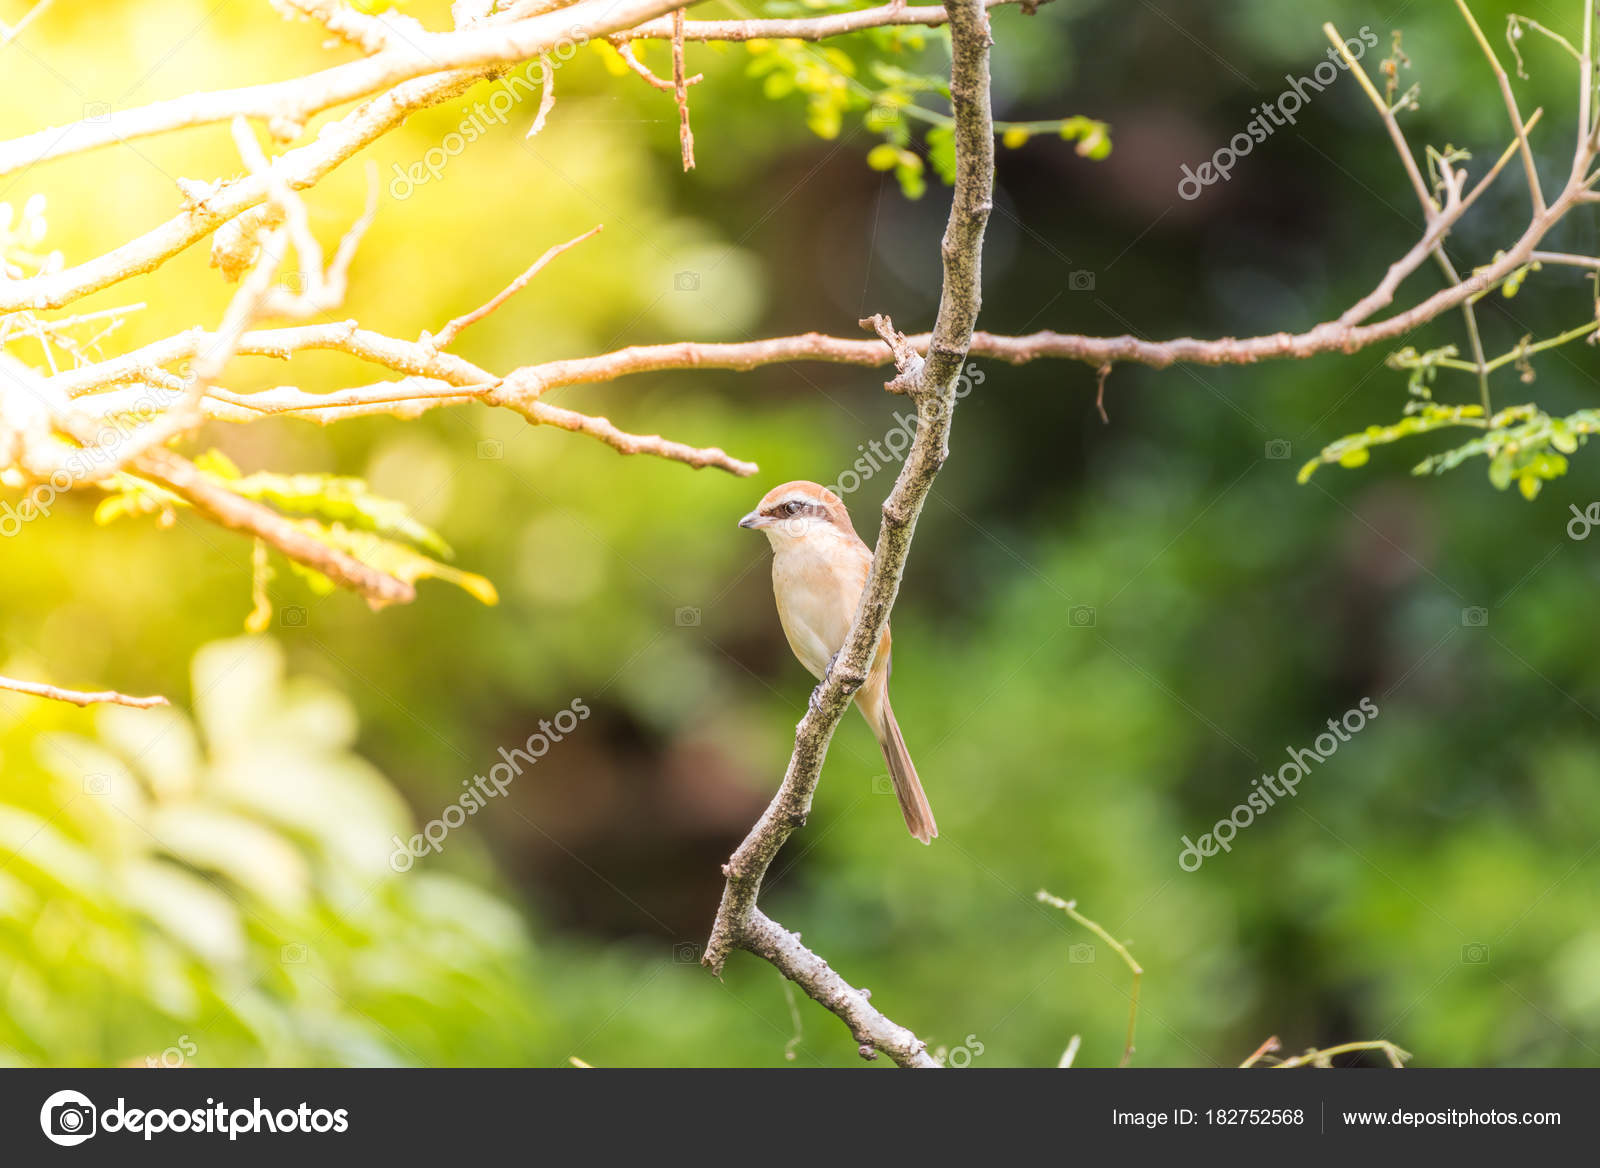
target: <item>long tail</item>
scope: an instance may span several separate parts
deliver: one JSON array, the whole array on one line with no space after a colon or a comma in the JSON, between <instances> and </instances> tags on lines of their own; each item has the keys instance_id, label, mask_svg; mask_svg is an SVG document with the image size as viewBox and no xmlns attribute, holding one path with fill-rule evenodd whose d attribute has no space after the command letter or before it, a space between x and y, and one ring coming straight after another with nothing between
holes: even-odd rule
<instances>
[{"instance_id":1,"label":"long tail","mask_svg":"<svg viewBox=\"0 0 1600 1168\"><path fill-rule=\"evenodd\" d=\"M873 727L887 763L906 826L913 837L928 845L938 834L936 821L885 693L879 709L879 716Z\"/></svg>"}]
</instances>

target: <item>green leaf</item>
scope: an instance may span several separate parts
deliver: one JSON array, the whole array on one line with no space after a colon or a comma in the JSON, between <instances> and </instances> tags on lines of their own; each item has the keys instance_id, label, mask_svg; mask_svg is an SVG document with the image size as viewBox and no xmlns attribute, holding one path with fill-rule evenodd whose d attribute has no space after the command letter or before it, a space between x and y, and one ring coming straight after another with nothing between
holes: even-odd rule
<instances>
[{"instance_id":1,"label":"green leaf","mask_svg":"<svg viewBox=\"0 0 1600 1168\"><path fill-rule=\"evenodd\" d=\"M352 477L314 474L286 475L263 472L225 482L229 489L247 498L270 504L282 512L337 522L350 527L408 541L441 558L453 558L453 552L439 535L413 518L404 504L374 494L363 480Z\"/></svg>"},{"instance_id":2,"label":"green leaf","mask_svg":"<svg viewBox=\"0 0 1600 1168\"><path fill-rule=\"evenodd\" d=\"M926 141L929 162L945 184L949 185L954 183L956 175L956 158L953 127L937 127L927 132Z\"/></svg>"},{"instance_id":3,"label":"green leaf","mask_svg":"<svg viewBox=\"0 0 1600 1168\"><path fill-rule=\"evenodd\" d=\"M1108 156L1112 148L1109 124L1080 116L1064 119L1059 130L1061 138L1070 141L1076 139L1078 143L1075 149L1079 155L1098 161Z\"/></svg>"},{"instance_id":4,"label":"green leaf","mask_svg":"<svg viewBox=\"0 0 1600 1168\"><path fill-rule=\"evenodd\" d=\"M420 579L434 578L457 586L484 604L492 606L498 603L498 592L487 578L440 563L406 545L367 531L352 530L338 523L326 524L307 519L294 522L323 543L343 551L373 568L411 584Z\"/></svg>"},{"instance_id":5,"label":"green leaf","mask_svg":"<svg viewBox=\"0 0 1600 1168\"><path fill-rule=\"evenodd\" d=\"M1297 476L1298 482L1305 483L1320 466L1332 463L1351 468L1363 465L1368 461L1372 446L1388 444L1419 434L1448 427L1461 426L1483 427L1482 408L1476 405L1448 407L1428 403L1419 412L1411 414L1388 426L1374 425L1359 433L1348 435L1326 446L1318 456L1304 465Z\"/></svg>"},{"instance_id":6,"label":"green leaf","mask_svg":"<svg viewBox=\"0 0 1600 1168\"><path fill-rule=\"evenodd\" d=\"M874 170L881 171L887 171L893 169L899 162L901 151L893 145L885 143L874 147L868 154L866 160L869 167Z\"/></svg>"},{"instance_id":7,"label":"green leaf","mask_svg":"<svg viewBox=\"0 0 1600 1168\"><path fill-rule=\"evenodd\" d=\"M895 169L895 175L905 197L911 200L919 199L925 192L926 184L923 174L923 165L921 159L908 152L902 152L902 159Z\"/></svg>"}]
</instances>

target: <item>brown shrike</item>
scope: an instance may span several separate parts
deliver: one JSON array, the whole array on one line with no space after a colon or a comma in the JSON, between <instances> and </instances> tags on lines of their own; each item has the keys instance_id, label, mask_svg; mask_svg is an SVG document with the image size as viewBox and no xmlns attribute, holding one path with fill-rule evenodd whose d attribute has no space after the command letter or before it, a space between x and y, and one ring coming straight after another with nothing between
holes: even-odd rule
<instances>
[{"instance_id":1,"label":"brown shrike","mask_svg":"<svg viewBox=\"0 0 1600 1168\"><path fill-rule=\"evenodd\" d=\"M773 583L779 617L790 646L802 665L820 680L825 679L830 664L843 647L868 578L873 553L855 532L844 504L836 495L814 482L794 481L772 489L738 526L765 532L774 550ZM938 834L936 823L892 710L888 693L891 637L886 626L868 675L854 702L868 722L884 754L906 824L912 836L925 844Z\"/></svg>"}]
</instances>

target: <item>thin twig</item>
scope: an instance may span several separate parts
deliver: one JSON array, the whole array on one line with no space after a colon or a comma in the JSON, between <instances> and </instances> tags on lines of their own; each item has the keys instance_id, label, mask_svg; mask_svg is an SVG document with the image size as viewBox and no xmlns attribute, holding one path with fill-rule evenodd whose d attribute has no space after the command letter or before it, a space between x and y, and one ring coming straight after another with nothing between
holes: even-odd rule
<instances>
[{"instance_id":1,"label":"thin twig","mask_svg":"<svg viewBox=\"0 0 1600 1168\"><path fill-rule=\"evenodd\" d=\"M24 14L17 24L8 26L0 22L0 48L8 45L14 41L37 19L45 13L53 4L55 0L39 0Z\"/></svg>"},{"instance_id":2,"label":"thin twig","mask_svg":"<svg viewBox=\"0 0 1600 1168\"><path fill-rule=\"evenodd\" d=\"M1240 1069L1248 1069L1254 1066L1263 1058L1281 1049L1281 1044L1277 1036L1269 1036L1253 1053L1240 1064Z\"/></svg>"},{"instance_id":3,"label":"thin twig","mask_svg":"<svg viewBox=\"0 0 1600 1168\"><path fill-rule=\"evenodd\" d=\"M1119 1063L1120 1068L1128 1066L1135 1049L1134 1042L1143 970L1125 946L1109 934L1102 926L1078 912L1075 901L1067 901L1055 896L1044 890L1039 890L1036 895L1038 901L1062 910L1073 920L1087 928L1099 937L1119 955L1132 972L1132 985L1130 993L1130 1011L1124 1052Z\"/></svg>"},{"instance_id":4,"label":"thin twig","mask_svg":"<svg viewBox=\"0 0 1600 1168\"><path fill-rule=\"evenodd\" d=\"M1546 205L1526 132L1526 127L1521 118L1508 75L1500 64L1497 55L1464 0L1455 0L1457 6L1494 71L1514 131L1517 137L1530 192L1534 216L1540 216L1546 211Z\"/></svg>"},{"instance_id":5,"label":"thin twig","mask_svg":"<svg viewBox=\"0 0 1600 1168\"><path fill-rule=\"evenodd\" d=\"M624 41L614 46L618 54L628 67L655 89L665 92L674 92L676 88L675 82L658 76L638 57L634 49L634 42ZM700 83L704 78L704 74L698 73L684 79L687 86Z\"/></svg>"},{"instance_id":6,"label":"thin twig","mask_svg":"<svg viewBox=\"0 0 1600 1168\"><path fill-rule=\"evenodd\" d=\"M1592 270L1600 269L1600 257L1585 256L1568 253L1541 251L1533 251L1528 258L1533 262L1580 267Z\"/></svg>"},{"instance_id":7,"label":"thin twig","mask_svg":"<svg viewBox=\"0 0 1600 1168\"><path fill-rule=\"evenodd\" d=\"M1323 31L1380 114L1393 143L1401 158L1408 177L1425 211L1427 220L1431 221L1437 207L1418 168L1413 154L1395 117L1392 106L1377 90L1356 57L1351 54L1345 40L1338 32L1331 21L1323 24Z\"/></svg>"},{"instance_id":8,"label":"thin twig","mask_svg":"<svg viewBox=\"0 0 1600 1168\"><path fill-rule=\"evenodd\" d=\"M482 306L450 321L434 336L424 335L421 342L438 350L446 350L464 330L491 314L526 285L554 259L604 230L602 223L563 243L551 247L503 290Z\"/></svg>"},{"instance_id":9,"label":"thin twig","mask_svg":"<svg viewBox=\"0 0 1600 1168\"><path fill-rule=\"evenodd\" d=\"M1332 1057L1342 1054L1364 1051L1381 1051L1395 1069L1402 1069L1405 1062L1412 1057L1411 1053L1386 1040L1370 1040L1347 1043L1324 1049L1313 1048L1300 1055L1274 1063L1274 1069L1292 1069L1308 1065L1320 1067L1330 1067Z\"/></svg>"},{"instance_id":10,"label":"thin twig","mask_svg":"<svg viewBox=\"0 0 1600 1168\"><path fill-rule=\"evenodd\" d=\"M169 706L169 700L162 696L134 697L114 691L78 691L47 684L26 681L0 676L0 689L68 703L81 707L99 704L113 704L142 709Z\"/></svg>"},{"instance_id":11,"label":"thin twig","mask_svg":"<svg viewBox=\"0 0 1600 1168\"><path fill-rule=\"evenodd\" d=\"M554 68L547 56L541 57L542 77L543 84L539 106L525 138L530 139L539 134L544 127L555 103Z\"/></svg>"}]
</instances>

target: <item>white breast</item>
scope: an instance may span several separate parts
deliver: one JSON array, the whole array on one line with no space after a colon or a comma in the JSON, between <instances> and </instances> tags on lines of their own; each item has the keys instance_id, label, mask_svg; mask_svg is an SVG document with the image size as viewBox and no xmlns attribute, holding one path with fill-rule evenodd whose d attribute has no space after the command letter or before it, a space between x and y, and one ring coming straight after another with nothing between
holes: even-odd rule
<instances>
[{"instance_id":1,"label":"white breast","mask_svg":"<svg viewBox=\"0 0 1600 1168\"><path fill-rule=\"evenodd\" d=\"M773 584L780 619L791 648L802 664L819 680L824 676L829 662L842 646L860 599L871 557L864 544L829 531L815 531L800 539L774 540Z\"/></svg>"}]
</instances>

